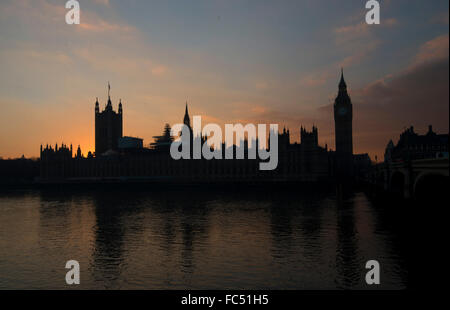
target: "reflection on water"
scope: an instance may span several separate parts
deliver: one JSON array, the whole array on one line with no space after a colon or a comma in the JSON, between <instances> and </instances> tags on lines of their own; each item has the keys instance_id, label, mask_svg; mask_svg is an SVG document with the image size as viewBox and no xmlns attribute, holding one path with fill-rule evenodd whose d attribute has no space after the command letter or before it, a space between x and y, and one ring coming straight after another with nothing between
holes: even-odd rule
<instances>
[{"instance_id":1,"label":"reflection on water","mask_svg":"<svg viewBox=\"0 0 450 310\"><path fill-rule=\"evenodd\" d=\"M302 289L369 288L365 283L365 262L376 258L382 266L382 288L394 289L407 287L405 262L394 233L388 229L379 210L361 192L345 202L337 203L334 193L295 193L288 191L276 194L263 191L251 195L207 190L203 191L80 191L63 192L33 191L0 192L0 288L30 288L63 289L68 287L65 283L65 262L73 258L81 263L81 289Z\"/></svg>"}]
</instances>

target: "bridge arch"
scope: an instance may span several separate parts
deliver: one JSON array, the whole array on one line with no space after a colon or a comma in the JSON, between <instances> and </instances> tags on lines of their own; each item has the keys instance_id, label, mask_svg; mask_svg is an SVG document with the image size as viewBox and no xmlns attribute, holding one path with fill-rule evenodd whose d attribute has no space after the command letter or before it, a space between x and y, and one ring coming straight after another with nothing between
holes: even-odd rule
<instances>
[{"instance_id":1,"label":"bridge arch","mask_svg":"<svg viewBox=\"0 0 450 310\"><path fill-rule=\"evenodd\" d=\"M421 201L434 202L440 201L444 202L449 200L448 196L449 182L450 178L447 174L436 171L434 172L426 172L422 173L417 176L413 186L413 194L416 199Z\"/></svg>"}]
</instances>

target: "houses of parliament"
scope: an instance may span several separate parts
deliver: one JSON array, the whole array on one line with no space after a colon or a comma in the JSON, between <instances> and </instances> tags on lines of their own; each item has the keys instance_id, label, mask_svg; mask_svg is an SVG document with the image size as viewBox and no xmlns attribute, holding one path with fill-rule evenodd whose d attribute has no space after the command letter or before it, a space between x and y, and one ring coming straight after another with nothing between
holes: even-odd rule
<instances>
[{"instance_id":1,"label":"houses of parliament","mask_svg":"<svg viewBox=\"0 0 450 310\"><path fill-rule=\"evenodd\" d=\"M90 152L84 157L79 146L75 152L71 145L41 146L40 157L40 181L45 182L71 181L76 182L131 181L229 181L233 182L246 181L290 181L309 182L326 181L337 178L354 178L356 163L363 161L370 166L370 160L367 154L353 155L352 122L353 116L351 100L347 92L347 86L342 72L338 92L334 105L336 150L332 151L318 143L318 128L313 126L311 130L300 127L300 143L291 143L289 129L278 132L278 167L271 171L259 171L259 162L255 159L219 159L173 160L169 151L173 138L170 134L170 126L166 124L162 135L154 137L155 141L145 148L141 138L123 136L123 108L121 100L116 113L113 107L108 88L108 101L102 112L97 98L95 105L95 154ZM187 102L186 104L183 123L190 128L190 117ZM232 147L235 149L241 147L248 153L248 144L245 139ZM199 136L191 139L201 139L203 144L208 138ZM221 150L225 152L224 144Z\"/></svg>"}]
</instances>

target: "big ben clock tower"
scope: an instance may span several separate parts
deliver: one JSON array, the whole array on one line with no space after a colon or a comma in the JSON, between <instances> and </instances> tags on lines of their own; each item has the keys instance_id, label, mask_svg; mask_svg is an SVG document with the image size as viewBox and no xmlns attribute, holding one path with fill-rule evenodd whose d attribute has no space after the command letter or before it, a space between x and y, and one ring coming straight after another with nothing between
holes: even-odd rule
<instances>
[{"instance_id":1,"label":"big ben clock tower","mask_svg":"<svg viewBox=\"0 0 450 310\"><path fill-rule=\"evenodd\" d=\"M345 82L342 69L341 73L341 77L339 85L339 91L334 104L335 133L336 155L336 172L338 177L353 177L353 150L352 127L352 105L351 100L347 92L347 86Z\"/></svg>"}]
</instances>

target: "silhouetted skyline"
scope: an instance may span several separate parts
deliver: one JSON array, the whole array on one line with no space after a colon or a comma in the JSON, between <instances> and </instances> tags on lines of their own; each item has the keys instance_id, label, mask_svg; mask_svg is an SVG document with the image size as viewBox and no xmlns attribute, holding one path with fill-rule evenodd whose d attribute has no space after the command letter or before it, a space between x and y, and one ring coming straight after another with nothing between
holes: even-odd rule
<instances>
[{"instance_id":1,"label":"silhouetted skyline","mask_svg":"<svg viewBox=\"0 0 450 310\"><path fill-rule=\"evenodd\" d=\"M437 132L448 133L449 69L448 1L399 1L383 3L381 24L375 27L364 24L365 7L359 0L323 4L319 1L249 2L210 2L178 3L137 1L132 4L115 1L93 1L82 4L81 26L69 26L64 23L64 7L60 2L49 0L19 1L1 1L0 6L0 27L3 39L0 48L1 79L0 88L0 157L39 156L39 144L62 142L80 145L84 153L94 150L92 104L98 96L102 109L107 100L106 82L111 80L111 96L115 110L120 98L125 104L124 131L127 135L143 137L146 144L153 141L152 137L160 134L164 123L175 124L180 120L180 107L187 100L192 110L204 117L205 122L226 123L273 123L292 128L317 126L320 130L319 143L335 149L332 103L336 95L336 73L344 66L354 107L354 151L382 158L387 141L398 138L399 132L412 125L420 132L425 132L431 123ZM299 142L299 130L294 130L291 139Z\"/></svg>"}]
</instances>

